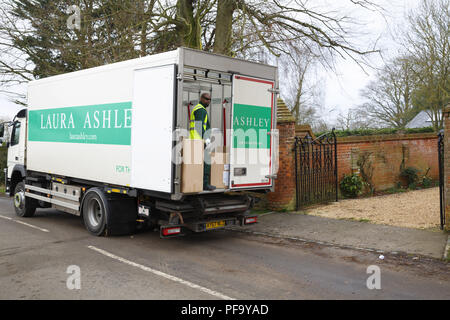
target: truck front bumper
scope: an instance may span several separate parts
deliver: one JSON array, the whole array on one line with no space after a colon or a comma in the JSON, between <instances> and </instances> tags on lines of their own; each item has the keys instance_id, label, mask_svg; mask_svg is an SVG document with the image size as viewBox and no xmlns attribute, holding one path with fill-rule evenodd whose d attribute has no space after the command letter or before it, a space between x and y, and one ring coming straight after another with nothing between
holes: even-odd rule
<instances>
[{"instance_id":1,"label":"truck front bumper","mask_svg":"<svg viewBox=\"0 0 450 320\"><path fill-rule=\"evenodd\" d=\"M9 195L10 191L10 179L8 177L8 168L6 168L8 167L4 168L4 172L5 186L5 194L8 195Z\"/></svg>"}]
</instances>

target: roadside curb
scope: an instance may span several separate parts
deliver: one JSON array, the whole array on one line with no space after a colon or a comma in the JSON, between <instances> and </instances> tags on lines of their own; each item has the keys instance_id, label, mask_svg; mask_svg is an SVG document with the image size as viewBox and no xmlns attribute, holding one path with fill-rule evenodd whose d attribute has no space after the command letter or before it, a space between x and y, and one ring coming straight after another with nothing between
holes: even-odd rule
<instances>
[{"instance_id":1,"label":"roadside curb","mask_svg":"<svg viewBox=\"0 0 450 320\"><path fill-rule=\"evenodd\" d=\"M447 241L447 243L444 250L443 259L445 260L449 260L450 258L449 253L450 255L450 236L449 234Z\"/></svg>"},{"instance_id":2,"label":"roadside curb","mask_svg":"<svg viewBox=\"0 0 450 320\"><path fill-rule=\"evenodd\" d=\"M361 251L373 253L386 254L398 256L410 256L414 261L420 257L430 259L439 260L439 258L434 257L421 254L404 252L402 251L389 251L372 248L367 248L355 246L347 245L343 245L330 242L294 237L283 235L264 232L254 231L243 229L232 228L226 228L227 230L241 233L245 233L254 235L259 236L264 236L273 238L306 243L316 244L329 247L333 247L341 249L348 249ZM450 246L450 242L447 242L447 246Z\"/></svg>"}]
</instances>

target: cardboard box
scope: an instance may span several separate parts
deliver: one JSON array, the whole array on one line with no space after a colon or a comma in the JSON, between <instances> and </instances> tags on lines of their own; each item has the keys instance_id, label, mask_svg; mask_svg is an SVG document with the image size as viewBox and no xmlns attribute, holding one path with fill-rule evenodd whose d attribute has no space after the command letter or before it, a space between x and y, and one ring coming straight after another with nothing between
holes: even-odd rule
<instances>
[{"instance_id":1,"label":"cardboard box","mask_svg":"<svg viewBox=\"0 0 450 320\"><path fill-rule=\"evenodd\" d=\"M214 160L218 164L229 164L230 159L229 158L229 148L228 146L224 147L225 146L218 146L220 147L216 147L214 151L211 154L211 161L213 164ZM213 161L213 157L215 157L215 158Z\"/></svg>"},{"instance_id":2,"label":"cardboard box","mask_svg":"<svg viewBox=\"0 0 450 320\"><path fill-rule=\"evenodd\" d=\"M198 139L183 139L182 144L182 154L183 164L194 164L198 165L203 164L204 158L204 140Z\"/></svg>"},{"instance_id":3,"label":"cardboard box","mask_svg":"<svg viewBox=\"0 0 450 320\"><path fill-rule=\"evenodd\" d=\"M219 189L227 189L229 185L229 156L228 147L217 147L215 152L211 153L211 169L210 184L214 186Z\"/></svg>"},{"instance_id":4,"label":"cardboard box","mask_svg":"<svg viewBox=\"0 0 450 320\"><path fill-rule=\"evenodd\" d=\"M183 160L181 172L181 193L192 193L199 192L203 191L203 172L204 150L204 144L203 140L198 140L184 139L182 143L182 156Z\"/></svg>"}]
</instances>

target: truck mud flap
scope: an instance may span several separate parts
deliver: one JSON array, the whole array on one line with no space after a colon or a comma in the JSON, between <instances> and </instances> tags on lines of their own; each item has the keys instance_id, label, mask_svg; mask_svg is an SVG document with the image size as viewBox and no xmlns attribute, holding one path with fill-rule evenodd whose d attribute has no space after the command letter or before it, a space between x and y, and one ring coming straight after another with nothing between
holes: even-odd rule
<instances>
[{"instance_id":1,"label":"truck mud flap","mask_svg":"<svg viewBox=\"0 0 450 320\"><path fill-rule=\"evenodd\" d=\"M107 219L107 236L112 236L129 235L135 233L137 225L136 221L137 219L137 206L136 202L133 198L114 196L107 196L110 209L109 215Z\"/></svg>"}]
</instances>

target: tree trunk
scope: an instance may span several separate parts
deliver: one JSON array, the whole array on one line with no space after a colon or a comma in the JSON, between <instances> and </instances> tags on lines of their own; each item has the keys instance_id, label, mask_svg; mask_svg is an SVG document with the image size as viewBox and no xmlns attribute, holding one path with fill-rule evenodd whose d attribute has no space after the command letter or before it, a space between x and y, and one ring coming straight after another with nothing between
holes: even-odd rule
<instances>
[{"instance_id":1,"label":"tree trunk","mask_svg":"<svg viewBox=\"0 0 450 320\"><path fill-rule=\"evenodd\" d=\"M201 38L201 26L200 22L199 17L194 16L194 0L177 0L177 13L176 18L177 22L177 26L176 28L178 36L178 46L183 46L198 49L202 49Z\"/></svg>"},{"instance_id":2,"label":"tree trunk","mask_svg":"<svg viewBox=\"0 0 450 320\"><path fill-rule=\"evenodd\" d=\"M232 20L234 11L236 8L236 0L218 0L218 5L216 21L216 26L214 46L214 52L230 56L232 53L231 49L232 41Z\"/></svg>"}]
</instances>

